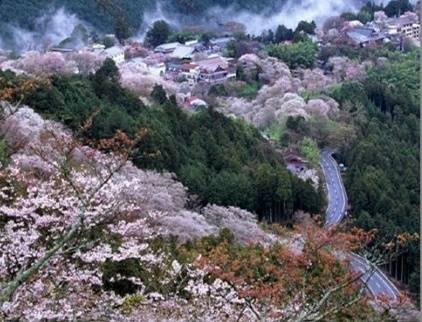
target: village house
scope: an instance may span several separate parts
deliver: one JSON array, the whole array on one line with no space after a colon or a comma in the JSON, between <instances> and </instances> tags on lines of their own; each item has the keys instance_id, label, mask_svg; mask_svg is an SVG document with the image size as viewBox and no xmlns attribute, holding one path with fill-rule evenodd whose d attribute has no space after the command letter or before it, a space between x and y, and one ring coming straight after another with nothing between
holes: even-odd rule
<instances>
[{"instance_id":1,"label":"village house","mask_svg":"<svg viewBox=\"0 0 422 322\"><path fill-rule=\"evenodd\" d=\"M419 44L420 36L420 22L417 14L413 12L407 12L399 17L388 18L384 11L379 11L374 13L374 20L369 22L364 25L359 21L355 20L344 22L341 28L334 28L329 30L327 34L331 39L337 39L341 41L346 40L349 45L362 47L375 46L381 45L387 43L393 44L401 48L404 39L411 39L417 46Z\"/></svg>"},{"instance_id":2,"label":"village house","mask_svg":"<svg viewBox=\"0 0 422 322\"><path fill-rule=\"evenodd\" d=\"M419 40L420 36L420 25L418 17L415 13L411 12L407 12L400 17L387 19L385 22L385 28L387 34L392 36L399 35L415 40Z\"/></svg>"},{"instance_id":3,"label":"village house","mask_svg":"<svg viewBox=\"0 0 422 322\"><path fill-rule=\"evenodd\" d=\"M48 50L51 52L58 52L63 54L67 54L75 52L77 50L70 48L53 47Z\"/></svg>"},{"instance_id":4,"label":"village house","mask_svg":"<svg viewBox=\"0 0 422 322\"><path fill-rule=\"evenodd\" d=\"M357 46L364 47L383 44L386 40L385 34L381 32L376 32L378 31L373 28L368 27L357 27L353 28L346 32L348 38L352 44Z\"/></svg>"},{"instance_id":5,"label":"village house","mask_svg":"<svg viewBox=\"0 0 422 322\"><path fill-rule=\"evenodd\" d=\"M104 50L102 53L104 56L111 59L118 65L122 64L125 60L125 53L123 48L116 46L114 46Z\"/></svg>"},{"instance_id":6,"label":"village house","mask_svg":"<svg viewBox=\"0 0 422 322\"><path fill-rule=\"evenodd\" d=\"M103 51L105 49L105 45L97 43L93 43L95 44L92 44L91 49L93 51Z\"/></svg>"},{"instance_id":7,"label":"village house","mask_svg":"<svg viewBox=\"0 0 422 322\"><path fill-rule=\"evenodd\" d=\"M235 70L230 65L230 60L218 55L211 55L207 59L195 62L198 67L199 71L198 81L207 83L212 84L220 83L225 81L228 79L236 77Z\"/></svg>"},{"instance_id":8,"label":"village house","mask_svg":"<svg viewBox=\"0 0 422 322\"><path fill-rule=\"evenodd\" d=\"M183 60L188 60L192 59L193 56L196 51L195 47L192 46L180 45L171 53L170 52L169 57L176 59Z\"/></svg>"},{"instance_id":9,"label":"village house","mask_svg":"<svg viewBox=\"0 0 422 322\"><path fill-rule=\"evenodd\" d=\"M364 27L364 24L361 22L357 20L352 20L350 21L346 21L344 22L342 27L341 32L344 33L348 32L355 28L359 28ZM374 26L369 26L367 27L371 27L375 29Z\"/></svg>"},{"instance_id":10,"label":"village house","mask_svg":"<svg viewBox=\"0 0 422 322\"><path fill-rule=\"evenodd\" d=\"M288 170L294 174L297 175L300 173L309 169L309 162L302 158L298 152L292 149L290 149L284 153L283 158L283 159Z\"/></svg>"},{"instance_id":11,"label":"village house","mask_svg":"<svg viewBox=\"0 0 422 322\"><path fill-rule=\"evenodd\" d=\"M199 44L200 44L199 40L195 39L195 40L186 41L184 45L187 46L194 47Z\"/></svg>"},{"instance_id":12,"label":"village house","mask_svg":"<svg viewBox=\"0 0 422 322\"><path fill-rule=\"evenodd\" d=\"M185 42L185 46L186 46L190 47L194 49L193 54L198 54L202 53L205 54L210 53L209 50L209 48L203 43L198 40L193 40Z\"/></svg>"},{"instance_id":13,"label":"village house","mask_svg":"<svg viewBox=\"0 0 422 322\"><path fill-rule=\"evenodd\" d=\"M162 44L156 47L154 50L155 53L171 54L172 53L180 46L182 46L182 44L178 42L172 42L174 43L170 43Z\"/></svg>"},{"instance_id":14,"label":"village house","mask_svg":"<svg viewBox=\"0 0 422 322\"><path fill-rule=\"evenodd\" d=\"M210 84L220 83L236 76L235 71L233 66L231 66L230 60L219 55L211 55L205 59L194 61L175 59L171 59L166 62L166 76L175 79L179 78L185 80L192 86L200 82Z\"/></svg>"},{"instance_id":15,"label":"village house","mask_svg":"<svg viewBox=\"0 0 422 322\"><path fill-rule=\"evenodd\" d=\"M181 75L188 83L188 84L192 86L196 84L199 78L199 72L198 65L197 65L193 63L186 63L181 66Z\"/></svg>"},{"instance_id":16,"label":"village house","mask_svg":"<svg viewBox=\"0 0 422 322\"><path fill-rule=\"evenodd\" d=\"M167 59L165 63L166 67L166 72L169 73L176 73L178 74L182 72L182 67L185 62L182 61L178 59Z\"/></svg>"},{"instance_id":17,"label":"village house","mask_svg":"<svg viewBox=\"0 0 422 322\"><path fill-rule=\"evenodd\" d=\"M161 53L166 55L171 58L178 59L182 60L191 59L195 53L205 52L208 49L204 45L197 40L192 40L186 42L182 44L178 42L168 43L157 46L154 50L155 53Z\"/></svg>"},{"instance_id":18,"label":"village house","mask_svg":"<svg viewBox=\"0 0 422 322\"><path fill-rule=\"evenodd\" d=\"M221 52L232 39L234 38L230 37L225 37L223 38L217 38L210 40L209 46L206 46L198 40L194 40L188 41L183 44L178 42L168 43L157 46L154 50L155 53L165 54L169 59L174 61L179 60L183 63L190 61L195 55L200 53L211 54Z\"/></svg>"},{"instance_id":19,"label":"village house","mask_svg":"<svg viewBox=\"0 0 422 322\"><path fill-rule=\"evenodd\" d=\"M210 40L209 46L211 50L211 52L219 52L223 51L230 42L236 40L232 37L222 37L220 38L214 38Z\"/></svg>"}]
</instances>

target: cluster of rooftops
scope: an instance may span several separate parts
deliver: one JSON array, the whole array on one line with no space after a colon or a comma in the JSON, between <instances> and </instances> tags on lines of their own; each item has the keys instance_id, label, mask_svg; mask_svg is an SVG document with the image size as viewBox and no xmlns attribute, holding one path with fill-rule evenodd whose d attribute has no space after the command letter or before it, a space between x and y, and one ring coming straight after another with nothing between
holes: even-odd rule
<instances>
[{"instance_id":1,"label":"cluster of rooftops","mask_svg":"<svg viewBox=\"0 0 422 322\"><path fill-rule=\"evenodd\" d=\"M407 38L411 40L419 41L420 33L420 23L417 15L412 12L407 12L399 17L387 18L383 12L379 12L375 14L375 19L365 25L357 21L348 22L351 27L346 33L349 39L355 44L364 47L371 44L392 42L397 44L401 42L403 38Z\"/></svg>"}]
</instances>

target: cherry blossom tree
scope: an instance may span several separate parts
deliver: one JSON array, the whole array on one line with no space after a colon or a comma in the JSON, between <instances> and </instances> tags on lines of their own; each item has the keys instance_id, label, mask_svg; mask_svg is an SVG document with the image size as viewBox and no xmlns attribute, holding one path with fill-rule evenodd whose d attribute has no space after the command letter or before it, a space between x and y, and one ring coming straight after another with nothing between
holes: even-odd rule
<instances>
[{"instance_id":1,"label":"cherry blossom tree","mask_svg":"<svg viewBox=\"0 0 422 322\"><path fill-rule=\"evenodd\" d=\"M120 67L121 81L122 86L129 89L138 95L144 97L149 97L155 85L160 85L164 88L168 95L174 95L178 92L178 88L176 84L172 82L166 80L159 76L151 74L147 68L140 68L132 65L129 63Z\"/></svg>"},{"instance_id":2,"label":"cherry blossom tree","mask_svg":"<svg viewBox=\"0 0 422 322\"><path fill-rule=\"evenodd\" d=\"M18 129L18 125L31 128L30 131L13 131L15 136L26 135L31 137L12 158L9 166L0 172L2 180L0 215L4 224L1 228L0 247L0 306L5 317L28 320L53 319L58 317L66 319L84 314L94 303L86 299L92 298L110 302L113 296L102 292L99 299L94 292L103 282L99 264L109 261L121 261L135 258L146 263L159 260L149 250L145 242L154 234L148 222L161 214L150 210L160 202L149 196L155 193L158 175L142 176L127 160L129 150L136 142L119 133L114 139L100 142L101 147L120 147L114 154L107 155L78 144L71 135L56 124L40 120L24 123L30 117L34 117L27 108L23 108L2 123L18 123L14 129ZM184 187L177 183L174 191L181 190L182 196L178 202L176 193L161 206L169 211L172 201L175 209L184 205ZM170 177L163 185L172 189ZM66 302L57 292L66 292ZM6 136L11 127L3 126ZM108 311L101 307L99 313ZM118 243L113 242L117 237Z\"/></svg>"},{"instance_id":3,"label":"cherry blossom tree","mask_svg":"<svg viewBox=\"0 0 422 322\"><path fill-rule=\"evenodd\" d=\"M5 113L0 129L11 146L17 145L8 165L0 170L0 317L7 320L37 321L44 320L97 320L136 321L141 316L152 320L255 321L317 321L352 315L377 321L380 316L371 309L358 281L360 274L349 271L347 258L341 254L362 248L372 240L371 235L360 231L346 232L322 229L313 223L290 231L273 227L269 230L264 229L249 212L233 207L228 208L210 205L196 212L186 209L187 191L171 174L161 174L136 168L127 160L130 150L145 135L143 130L133 141L119 131L112 139L92 143L97 149L81 145L68 130L54 122L44 120L26 106ZM181 240L173 239L170 235L177 235ZM392 307L386 299L385 307Z\"/></svg>"},{"instance_id":4,"label":"cherry blossom tree","mask_svg":"<svg viewBox=\"0 0 422 322\"><path fill-rule=\"evenodd\" d=\"M92 52L86 51L80 51L82 52L75 53L71 55L70 54L69 60L74 62L80 74L87 75L91 73L95 73L102 65L105 59L105 57L101 55Z\"/></svg>"},{"instance_id":5,"label":"cherry blossom tree","mask_svg":"<svg viewBox=\"0 0 422 322\"><path fill-rule=\"evenodd\" d=\"M14 181L8 181L3 193L6 201L12 198L14 203L10 206L2 206L1 212L7 223L3 229L12 235L4 234L2 240L2 272L8 272L11 278L2 285L1 298L3 302L10 299L21 284L25 283L54 257L57 253L70 244L81 230L87 230L116 216L137 210L133 205L114 198L119 195L124 187L112 183L111 179L125 164L125 159L114 157L108 159L90 151L84 155L85 160L84 164L80 164L78 170L73 169L70 164L75 161L72 157L77 147L70 137L65 134L58 135L52 131L41 133L43 145L39 146L32 144L26 147L34 151L34 159L27 160L26 155L15 156L11 166L6 169L4 174L7 178L7 173L13 173ZM40 238L44 238L47 232L50 246L36 248ZM15 241L15 247L9 247L14 240L14 234L22 234L21 243ZM25 191L25 195L13 195L14 185ZM49 177L48 181L40 181L39 177ZM52 139L56 144L48 144ZM83 153L83 149L79 149L78 153Z\"/></svg>"},{"instance_id":6,"label":"cherry blossom tree","mask_svg":"<svg viewBox=\"0 0 422 322\"><path fill-rule=\"evenodd\" d=\"M17 60L15 64L16 68L23 70L26 73L39 77L46 77L57 74L68 74L74 72L74 66L70 62L66 61L65 57L61 53L53 52L41 53L32 51L26 53L23 57Z\"/></svg>"}]
</instances>

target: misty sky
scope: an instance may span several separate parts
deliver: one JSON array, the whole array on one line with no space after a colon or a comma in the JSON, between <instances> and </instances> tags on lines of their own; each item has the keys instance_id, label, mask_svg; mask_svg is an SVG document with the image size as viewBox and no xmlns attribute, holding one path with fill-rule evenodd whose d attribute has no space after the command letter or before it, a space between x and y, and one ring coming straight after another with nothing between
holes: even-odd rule
<instances>
[{"instance_id":1,"label":"misty sky","mask_svg":"<svg viewBox=\"0 0 422 322\"><path fill-rule=\"evenodd\" d=\"M233 8L212 8L205 15L202 24L207 25L215 17L219 22L230 21L236 21L244 24L247 28L247 32L251 34L261 34L264 30L275 29L278 25L283 24L290 28L295 28L300 20L315 21L320 24L327 18L333 16L338 15L346 11L356 11L368 0L289 0L283 8L283 9L271 16L265 16L245 11L240 11ZM19 52L34 49L39 49L48 44L56 44L70 35L73 30L81 21L73 14L61 8L54 13L35 18L39 27L38 32L30 32L16 26L8 26L8 30L12 37L16 47L14 49ZM138 35L142 35L146 28L155 21L161 19L168 21L171 25L180 27L179 21L181 17L177 17L174 13L167 13L162 10L159 0L157 3L157 7L152 11L144 13L139 12L140 20L143 15L144 24L143 29L139 31ZM4 48L6 42L0 38L0 48ZM383 0L377 0L378 4ZM89 21L84 23L89 25ZM101 30L97 30L101 34Z\"/></svg>"}]
</instances>

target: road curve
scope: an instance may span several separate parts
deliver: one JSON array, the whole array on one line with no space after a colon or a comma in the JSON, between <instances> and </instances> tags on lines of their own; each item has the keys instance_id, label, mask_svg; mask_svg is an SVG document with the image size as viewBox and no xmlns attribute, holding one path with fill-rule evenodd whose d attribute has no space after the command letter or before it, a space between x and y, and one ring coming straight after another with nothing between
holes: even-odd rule
<instances>
[{"instance_id":1,"label":"road curve","mask_svg":"<svg viewBox=\"0 0 422 322\"><path fill-rule=\"evenodd\" d=\"M328 198L328 206L326 212L325 226L328 228L334 225L339 224L347 213L347 196L337 163L332 156L333 151L328 149L321 150L321 159L320 164L324 174ZM378 296L383 295L395 300L399 298L400 292L397 288L387 277L381 270L377 268L365 259L355 254L349 254L351 266L355 271L363 274L362 279L369 291L374 296Z\"/></svg>"}]
</instances>

